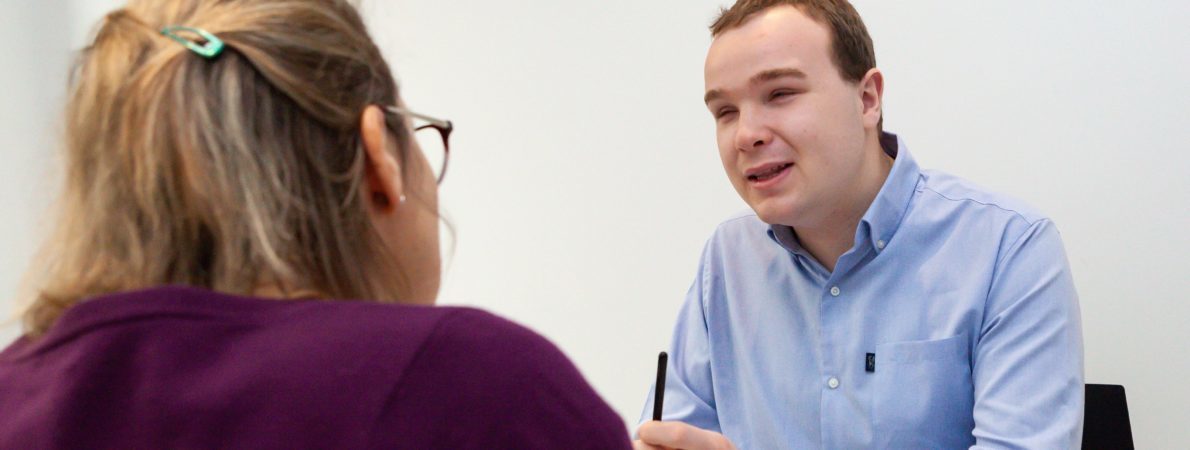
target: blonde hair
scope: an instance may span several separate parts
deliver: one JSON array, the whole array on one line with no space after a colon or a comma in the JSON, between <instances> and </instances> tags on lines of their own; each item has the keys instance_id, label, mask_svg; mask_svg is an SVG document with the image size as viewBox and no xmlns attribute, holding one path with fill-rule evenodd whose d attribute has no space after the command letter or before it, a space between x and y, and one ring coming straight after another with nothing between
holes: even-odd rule
<instances>
[{"instance_id":1,"label":"blonde hair","mask_svg":"<svg viewBox=\"0 0 1190 450\"><path fill-rule=\"evenodd\" d=\"M108 14L77 62L65 115L65 185L57 206L56 227L32 269L23 319L27 336L43 334L68 308L91 296L171 284L197 286L230 293L249 294L264 283L287 291L316 292L330 297L395 301L409 285L370 222L360 190L366 164L358 127L365 106L398 104L397 85L353 5L344 0L131 0L126 7ZM158 32L172 25L202 28L223 40L227 46L222 55L208 61ZM399 159L403 161L410 135L400 118L389 117L389 127L397 141Z\"/></svg>"}]
</instances>

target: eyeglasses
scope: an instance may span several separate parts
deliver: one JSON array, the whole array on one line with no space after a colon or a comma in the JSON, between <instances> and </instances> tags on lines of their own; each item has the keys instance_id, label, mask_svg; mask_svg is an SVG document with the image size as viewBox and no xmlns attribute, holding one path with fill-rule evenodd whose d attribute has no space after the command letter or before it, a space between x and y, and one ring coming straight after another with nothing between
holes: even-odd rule
<instances>
[{"instance_id":1,"label":"eyeglasses","mask_svg":"<svg viewBox=\"0 0 1190 450\"><path fill-rule=\"evenodd\" d=\"M451 121L432 117L397 106L390 106L385 108L388 113L399 115L405 115L425 123L414 127L415 134L418 144L429 163L437 183L440 185L445 177L449 155L449 137L454 128ZM428 129L434 129L437 133L427 133L422 131Z\"/></svg>"}]
</instances>

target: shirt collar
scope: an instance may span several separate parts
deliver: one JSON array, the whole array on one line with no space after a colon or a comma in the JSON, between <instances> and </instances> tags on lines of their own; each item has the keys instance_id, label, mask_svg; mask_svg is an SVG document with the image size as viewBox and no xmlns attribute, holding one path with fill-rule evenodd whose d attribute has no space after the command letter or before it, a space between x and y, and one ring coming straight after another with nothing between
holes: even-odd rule
<instances>
[{"instance_id":1,"label":"shirt collar","mask_svg":"<svg viewBox=\"0 0 1190 450\"><path fill-rule=\"evenodd\" d=\"M910 153L903 139L892 133L884 132L880 138L881 146L887 154L894 158L894 164L881 189L862 218L856 230L855 243L857 248L865 243L878 252L882 251L893 238L906 213L921 174L919 166ZM768 231L768 235L781 246L798 255L809 256L798 242L792 228L784 225L772 225Z\"/></svg>"}]
</instances>

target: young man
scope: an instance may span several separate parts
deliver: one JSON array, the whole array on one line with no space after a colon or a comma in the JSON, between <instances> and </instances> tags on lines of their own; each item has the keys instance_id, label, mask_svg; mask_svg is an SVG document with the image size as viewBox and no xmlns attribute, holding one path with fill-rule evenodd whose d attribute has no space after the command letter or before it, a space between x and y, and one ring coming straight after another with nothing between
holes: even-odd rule
<instances>
[{"instance_id":1,"label":"young man","mask_svg":"<svg viewBox=\"0 0 1190 450\"><path fill-rule=\"evenodd\" d=\"M675 329L666 384L663 422L646 422L639 428L637 448L854 448L1079 448L1083 406L1082 341L1077 297L1058 231L1049 219L1020 202L943 173L920 169L901 138L882 131L883 74L876 67L871 40L855 8L843 0L740 0L715 22L705 68L706 104L715 121L721 158L730 181L753 211L724 221L710 239Z\"/></svg>"}]
</instances>

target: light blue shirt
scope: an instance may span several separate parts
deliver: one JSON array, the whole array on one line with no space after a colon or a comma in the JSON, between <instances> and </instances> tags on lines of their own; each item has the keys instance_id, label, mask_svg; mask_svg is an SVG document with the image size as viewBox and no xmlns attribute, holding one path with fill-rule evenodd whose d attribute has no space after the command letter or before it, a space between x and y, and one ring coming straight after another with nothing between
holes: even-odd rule
<instances>
[{"instance_id":1,"label":"light blue shirt","mask_svg":"<svg viewBox=\"0 0 1190 450\"><path fill-rule=\"evenodd\" d=\"M1066 449L1080 447L1084 401L1082 336L1077 296L1058 231L1050 220L1015 199L986 191L954 176L920 169L901 139L886 133L886 151L896 157L889 176L857 228L853 249L842 255L831 273L800 247L790 227L766 225L750 212L722 222L704 248L698 273L680 313L671 345L663 417L723 433L741 449L980 448ZM641 421L651 419L652 392Z\"/></svg>"}]
</instances>

